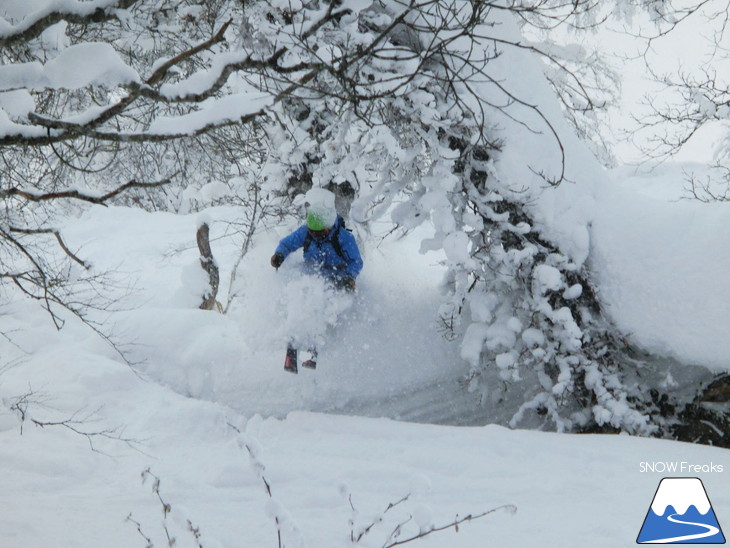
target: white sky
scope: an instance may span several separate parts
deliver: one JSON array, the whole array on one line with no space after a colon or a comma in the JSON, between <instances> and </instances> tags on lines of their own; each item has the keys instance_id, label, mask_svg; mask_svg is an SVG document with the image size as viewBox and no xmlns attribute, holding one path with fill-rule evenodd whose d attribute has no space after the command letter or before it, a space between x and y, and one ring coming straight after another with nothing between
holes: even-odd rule
<instances>
[{"instance_id":1,"label":"white sky","mask_svg":"<svg viewBox=\"0 0 730 548\"><path fill-rule=\"evenodd\" d=\"M711 17L707 14L697 14L674 29L671 34L653 43L647 57L656 74L676 75L680 72L701 75L704 67L715 71L719 78L730 73L730 62L727 58L727 52L730 48L730 36L725 35L721 44L726 48L725 55L713 55L711 35L720 28L722 20L717 17ZM653 82L642 58L629 60L644 49L643 43L624 34L603 29L596 38L606 54L614 51L619 57L616 65L623 77L622 87L623 97L620 107L611 110L611 118L614 131L624 131L634 126L631 115L639 115L646 110L644 102L655 97L661 86ZM690 140L685 149L672 161L712 162L719 143L728 128L727 122L714 122L701 130ZM641 162L643 156L636 144L626 141L616 143L614 152L620 161L627 163ZM651 24L647 22L637 24L646 33L652 32ZM722 0L709 5L723 10Z\"/></svg>"}]
</instances>

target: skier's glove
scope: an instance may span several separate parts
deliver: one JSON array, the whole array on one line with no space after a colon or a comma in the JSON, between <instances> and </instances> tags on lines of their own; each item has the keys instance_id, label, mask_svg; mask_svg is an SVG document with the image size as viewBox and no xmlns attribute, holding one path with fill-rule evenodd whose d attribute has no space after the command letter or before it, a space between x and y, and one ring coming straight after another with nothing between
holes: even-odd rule
<instances>
[{"instance_id":1,"label":"skier's glove","mask_svg":"<svg viewBox=\"0 0 730 548\"><path fill-rule=\"evenodd\" d=\"M275 253L271 258L271 266L278 269L283 263L285 259L284 255L280 253Z\"/></svg>"}]
</instances>

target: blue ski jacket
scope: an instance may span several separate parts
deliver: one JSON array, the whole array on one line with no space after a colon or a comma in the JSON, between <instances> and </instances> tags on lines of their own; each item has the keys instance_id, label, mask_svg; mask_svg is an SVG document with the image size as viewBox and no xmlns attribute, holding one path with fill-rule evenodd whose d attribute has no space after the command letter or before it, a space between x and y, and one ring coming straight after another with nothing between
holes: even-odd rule
<instances>
[{"instance_id":1,"label":"blue ski jacket","mask_svg":"<svg viewBox=\"0 0 730 548\"><path fill-rule=\"evenodd\" d=\"M300 227L292 233L280 240L275 253L281 253L285 258L290 254L300 248L304 248L303 256L306 270L313 273L317 273L334 282L349 278L355 279L363 268L363 262L355 238L345 227L343 218L338 215L335 223L327 236L321 239L317 239L311 235L306 225Z\"/></svg>"}]
</instances>

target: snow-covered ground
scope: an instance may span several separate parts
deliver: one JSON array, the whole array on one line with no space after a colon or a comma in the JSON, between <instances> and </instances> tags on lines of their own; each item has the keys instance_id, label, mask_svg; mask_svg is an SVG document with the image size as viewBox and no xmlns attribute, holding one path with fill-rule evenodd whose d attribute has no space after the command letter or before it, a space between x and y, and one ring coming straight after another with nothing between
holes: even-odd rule
<instances>
[{"instance_id":1,"label":"snow-covered ground","mask_svg":"<svg viewBox=\"0 0 730 548\"><path fill-rule=\"evenodd\" d=\"M45 313L33 304L15 301L0 309L0 399L0 460L3 476L0 546L36 548L58 547L144 547L148 536L155 546L166 546L165 525L181 546L196 546L186 520L200 529L203 547L277 546L275 518L279 517L286 546L349 546L351 530L361 531L407 494L408 500L388 511L358 545L381 547L398 524L404 522L402 537L504 505L515 505L516 515L504 510L425 539L421 546L632 546L662 474L642 472L641 462L683 462L708 468L682 474L702 477L721 525L730 520L730 453L726 450L623 436L579 436L508 430L498 426L466 427L428 425L316 413L324 411L456 424L488 422L458 381L469 368L459 360L457 344L446 341L434 319L442 270L438 256L417 254L418 239L363 246L366 264L354 302L337 326L325 330L319 369L294 376L282 371L283 356L297 271L295 257L276 273L267 261L287 227L260 234L237 274L237 296L226 315L196 310L201 278L194 238L198 217L115 208L94 208L67 225L63 236L100 271L109 271L121 286L116 310L105 318L134 369L87 327L71 321L57 333ZM721 208L680 201L647 178L622 178L622 184L598 186L592 230L591 265L598 274L600 295L616 322L637 344L678 359L727 370L728 291L724 275L730 268ZM237 211L220 207L206 212L213 221L213 248L224 278L220 300L226 302L228 276L237 257L235 239L222 238ZM295 306L315 331L327 324L326 312ZM173 508L166 521L150 475L143 486L140 475L149 468L160 480L159 496ZM261 469L275 500L266 495Z\"/></svg>"},{"instance_id":2,"label":"snow-covered ground","mask_svg":"<svg viewBox=\"0 0 730 548\"><path fill-rule=\"evenodd\" d=\"M37 427L26 421L21 434L17 415L0 415L0 460L3 464L3 511L0 518L0 545L11 547L144 547L148 537L155 546L167 546L166 531L177 539L177 546L196 546L187 521L201 532L200 544L207 547L277 546L276 517L280 522L285 546L349 547L351 531L357 535L375 520L376 524L357 546L381 546L398 525L404 523L401 538L505 505L515 506L517 513L504 509L454 530L435 533L420 546L516 546L611 547L632 545L663 473L642 471L643 461L699 465L708 471L690 474L702 478L721 524L730 514L727 450L624 436L580 436L509 430L496 426L460 428L291 411L285 419L245 416L226 406L185 397L163 386L138 378L129 367L84 346L80 332L76 349L44 327L40 315L25 314L28 330L18 344L29 345L42 336L46 344L23 363L3 373L3 396L33 391L26 413L39 421L86 419L74 427L91 434L103 432L128 440L131 445L95 435L88 440L60 426ZM141 478L147 469L159 479L159 496L153 492L155 477ZM407 500L384 514L385 508L407 496ZM172 510L165 519L162 504L169 504ZM270 485L273 498L267 495L263 479Z\"/></svg>"}]
</instances>

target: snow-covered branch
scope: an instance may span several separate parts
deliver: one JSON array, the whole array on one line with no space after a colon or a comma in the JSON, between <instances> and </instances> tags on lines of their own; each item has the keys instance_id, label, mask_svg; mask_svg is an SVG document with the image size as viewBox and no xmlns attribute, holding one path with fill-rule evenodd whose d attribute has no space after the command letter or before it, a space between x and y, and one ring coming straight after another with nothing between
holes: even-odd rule
<instances>
[{"instance_id":1,"label":"snow-covered branch","mask_svg":"<svg viewBox=\"0 0 730 548\"><path fill-rule=\"evenodd\" d=\"M152 491L160 505L163 513L162 529L164 533L167 546L171 548L178 545L177 538L174 531L173 525L168 522L168 517L173 510L172 505L163 498L160 490L161 482L160 477L153 473L149 467L141 473L141 476L143 485L150 478L152 483ZM151 548L154 546L151 536L144 531L142 523L133 518L133 513L130 512L125 520L134 525L139 535L145 540L147 548ZM186 519L187 531L193 540L195 548L203 548L201 536L200 528L195 526L190 519Z\"/></svg>"},{"instance_id":2,"label":"snow-covered branch","mask_svg":"<svg viewBox=\"0 0 730 548\"><path fill-rule=\"evenodd\" d=\"M57 23L62 22L78 25L94 24L119 19L119 10L126 10L141 0L93 0L89 1L69 0L48 0L45 6L29 14L17 23L13 24L4 19L0 18L0 48L5 48L18 44L22 44L37 38L45 31Z\"/></svg>"}]
</instances>

